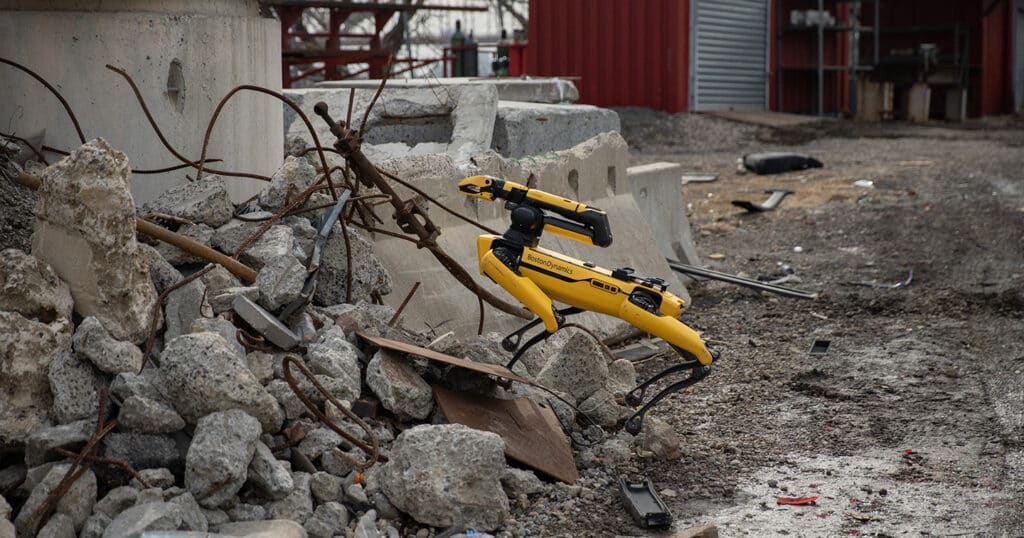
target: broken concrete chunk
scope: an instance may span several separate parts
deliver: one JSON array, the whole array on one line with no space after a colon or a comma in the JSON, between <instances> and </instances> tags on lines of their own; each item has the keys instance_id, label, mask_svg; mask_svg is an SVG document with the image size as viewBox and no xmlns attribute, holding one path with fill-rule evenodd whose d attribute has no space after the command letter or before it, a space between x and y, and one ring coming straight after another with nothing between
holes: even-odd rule
<instances>
[{"instance_id":1,"label":"broken concrete chunk","mask_svg":"<svg viewBox=\"0 0 1024 538\"><path fill-rule=\"evenodd\" d=\"M125 510L135 505L139 495L138 489L128 486L120 486L110 490L105 496L96 503L94 510L95 513L102 514L112 519Z\"/></svg>"},{"instance_id":2,"label":"broken concrete chunk","mask_svg":"<svg viewBox=\"0 0 1024 538\"><path fill-rule=\"evenodd\" d=\"M302 472L293 472L292 477L294 487L288 495L280 500L274 501L266 505L267 517L274 519L285 519L295 521L302 525L313 512L313 502L310 487L310 474Z\"/></svg>"},{"instance_id":3,"label":"broken concrete chunk","mask_svg":"<svg viewBox=\"0 0 1024 538\"><path fill-rule=\"evenodd\" d=\"M55 513L38 532L37 538L77 538L77 536L72 519L65 514Z\"/></svg>"},{"instance_id":4,"label":"broken concrete chunk","mask_svg":"<svg viewBox=\"0 0 1024 538\"><path fill-rule=\"evenodd\" d=\"M653 453L658 459L671 460L678 459L680 455L680 440L672 426L656 416L646 416L643 422L640 444L643 449Z\"/></svg>"},{"instance_id":5,"label":"broken concrete chunk","mask_svg":"<svg viewBox=\"0 0 1024 538\"><path fill-rule=\"evenodd\" d=\"M209 175L200 180L179 184L169 189L154 200L143 205L144 212L161 213L179 217L197 224L201 223L214 227L222 226L232 218L234 211L223 177L215 175Z\"/></svg>"},{"instance_id":6,"label":"broken concrete chunk","mask_svg":"<svg viewBox=\"0 0 1024 538\"><path fill-rule=\"evenodd\" d=\"M209 332L218 334L231 346L238 356L243 357L246 353L245 347L238 341L237 334L237 328L229 321L222 317L209 318L201 317L192 322L190 329L191 333Z\"/></svg>"},{"instance_id":7,"label":"broken concrete chunk","mask_svg":"<svg viewBox=\"0 0 1024 538\"><path fill-rule=\"evenodd\" d=\"M170 341L179 336L189 332L194 321L202 317L202 312L205 294L205 285L199 280L194 280L168 294L164 308L164 315L166 323L166 330L164 334L164 341Z\"/></svg>"},{"instance_id":8,"label":"broken concrete chunk","mask_svg":"<svg viewBox=\"0 0 1024 538\"><path fill-rule=\"evenodd\" d=\"M132 343L117 340L108 332L98 318L90 316L84 319L75 332L73 340L74 348L76 352L90 361L101 371L113 374L117 374L125 372L138 372L142 366L142 351Z\"/></svg>"},{"instance_id":9,"label":"broken concrete chunk","mask_svg":"<svg viewBox=\"0 0 1024 538\"><path fill-rule=\"evenodd\" d=\"M501 482L505 491L510 498L514 498L521 494L530 495L542 492L545 488L544 484L533 472L525 470L509 467L501 478Z\"/></svg>"},{"instance_id":10,"label":"broken concrete chunk","mask_svg":"<svg viewBox=\"0 0 1024 538\"><path fill-rule=\"evenodd\" d=\"M135 205L129 191L129 165L124 154L113 149L103 139L93 139L44 172L35 211L36 220L31 249L36 257L46 261L70 288L76 311L84 317L97 316L115 338L136 343L144 342L149 324L149 313L157 297L144 255L139 251L136 240Z\"/></svg>"},{"instance_id":11,"label":"broken concrete chunk","mask_svg":"<svg viewBox=\"0 0 1024 538\"><path fill-rule=\"evenodd\" d=\"M288 155L283 164L273 175L269 184L259 195L259 203L262 208L272 212L280 211L297 197L301 193L311 186L316 179L316 169L306 158L298 158Z\"/></svg>"},{"instance_id":12,"label":"broken concrete chunk","mask_svg":"<svg viewBox=\"0 0 1024 538\"><path fill-rule=\"evenodd\" d=\"M345 339L343 330L337 327L333 327L321 335L317 342L307 347L306 361L311 371L316 374L329 376L339 381L345 390L340 394L332 389L331 393L338 399L352 401L359 397L361 386L361 371L356 348Z\"/></svg>"},{"instance_id":13,"label":"broken concrete chunk","mask_svg":"<svg viewBox=\"0 0 1024 538\"><path fill-rule=\"evenodd\" d=\"M225 288L216 293L208 293L207 298L210 305L214 313L218 315L233 308L233 304L237 297L242 296L254 303L259 300L259 288L255 286L249 287L235 287Z\"/></svg>"},{"instance_id":14,"label":"broken concrete chunk","mask_svg":"<svg viewBox=\"0 0 1024 538\"><path fill-rule=\"evenodd\" d=\"M204 513L192 494L188 492L185 492L169 499L170 503L175 504L179 507L182 519L182 523L179 527L180 530L204 533L208 530L208 522Z\"/></svg>"},{"instance_id":15,"label":"broken concrete chunk","mask_svg":"<svg viewBox=\"0 0 1024 538\"><path fill-rule=\"evenodd\" d=\"M79 535L79 538L102 538L105 530L111 522L112 518L103 514L94 513L85 522Z\"/></svg>"},{"instance_id":16,"label":"broken concrete chunk","mask_svg":"<svg viewBox=\"0 0 1024 538\"><path fill-rule=\"evenodd\" d=\"M256 283L260 290L260 302L262 306L271 311L277 311L297 299L301 293L307 274L305 267L294 256L286 255L271 260L259 271Z\"/></svg>"},{"instance_id":17,"label":"broken concrete chunk","mask_svg":"<svg viewBox=\"0 0 1024 538\"><path fill-rule=\"evenodd\" d=\"M25 464L32 468L39 466L44 462L60 458L51 450L58 448L73 449L84 444L95 433L95 420L86 419L66 424L40 429L34 432L25 439L26 450L25 455Z\"/></svg>"},{"instance_id":18,"label":"broken concrete chunk","mask_svg":"<svg viewBox=\"0 0 1024 538\"><path fill-rule=\"evenodd\" d=\"M257 441L254 454L248 468L248 481L273 500L278 500L287 496L295 488L289 466L282 461L277 459L269 447L261 441Z\"/></svg>"},{"instance_id":19,"label":"broken concrete chunk","mask_svg":"<svg viewBox=\"0 0 1024 538\"><path fill-rule=\"evenodd\" d=\"M228 288L240 287L242 285L240 281L226 269L220 265L214 265L213 269L201 276L200 279L206 287L208 295L215 295Z\"/></svg>"},{"instance_id":20,"label":"broken concrete chunk","mask_svg":"<svg viewBox=\"0 0 1024 538\"><path fill-rule=\"evenodd\" d=\"M483 530L493 530L503 525L509 516L509 504L499 479L505 474L504 442L496 434L474 430L462 425L420 425L404 431L394 442L389 461L380 468L380 483L383 491L394 505L422 523L438 527L448 527L456 524Z\"/></svg>"},{"instance_id":21,"label":"broken concrete chunk","mask_svg":"<svg viewBox=\"0 0 1024 538\"><path fill-rule=\"evenodd\" d=\"M627 408L617 403L613 394L606 389L601 388L580 402L578 410L599 425L606 428L610 428L616 426L619 421L629 416L632 412Z\"/></svg>"},{"instance_id":22,"label":"broken concrete chunk","mask_svg":"<svg viewBox=\"0 0 1024 538\"><path fill-rule=\"evenodd\" d=\"M287 256L294 256L295 243L292 228L281 225L273 225L257 240L244 251L240 257L241 261L249 265L255 270L259 270L276 258Z\"/></svg>"},{"instance_id":23,"label":"broken concrete chunk","mask_svg":"<svg viewBox=\"0 0 1024 538\"><path fill-rule=\"evenodd\" d=\"M314 295L314 302L319 305L333 305L347 302L354 303L361 301L370 302L375 291L381 295L390 294L392 287L392 281L389 273L373 252L373 246L361 234L350 227L348 231L352 252L352 286L351 301L346 301L347 258L344 234L340 224L336 224L324 248L317 288Z\"/></svg>"},{"instance_id":24,"label":"broken concrete chunk","mask_svg":"<svg viewBox=\"0 0 1024 538\"><path fill-rule=\"evenodd\" d=\"M417 419L422 420L428 418L433 408L434 400L433 393L430 387L411 366L408 361L398 356L389 350L381 349L374 356L367 367L366 382L378 397L382 405L402 420Z\"/></svg>"},{"instance_id":25,"label":"broken concrete chunk","mask_svg":"<svg viewBox=\"0 0 1024 538\"><path fill-rule=\"evenodd\" d=\"M283 413L276 400L259 383L249 370L243 358L238 356L224 339L218 334L206 332L183 335L169 342L162 355L160 373L163 380L163 389L175 408L189 424L195 424L201 417L213 412L231 409L240 409L257 418L266 432L275 432L279 430L284 418Z\"/></svg>"},{"instance_id":26,"label":"broken concrete chunk","mask_svg":"<svg viewBox=\"0 0 1024 538\"><path fill-rule=\"evenodd\" d=\"M491 147L498 107L498 90L491 84L482 84L462 87L452 112L453 131L447 152L451 155L454 161L459 164L468 162L471 157Z\"/></svg>"},{"instance_id":27,"label":"broken concrete chunk","mask_svg":"<svg viewBox=\"0 0 1024 538\"><path fill-rule=\"evenodd\" d=\"M170 469L164 468L151 468L138 471L139 476L145 480L151 487L161 488L165 489L173 487L177 481ZM143 487L141 482L133 478L130 485L135 488L140 489Z\"/></svg>"},{"instance_id":28,"label":"broken concrete chunk","mask_svg":"<svg viewBox=\"0 0 1024 538\"><path fill-rule=\"evenodd\" d=\"M47 324L29 319L17 313L0 311L0 403L0 444L18 443L30 433L49 424L49 415L52 403L48 370L50 362L62 353L70 352L72 328L70 319L62 318Z\"/></svg>"},{"instance_id":29,"label":"broken concrete chunk","mask_svg":"<svg viewBox=\"0 0 1024 538\"><path fill-rule=\"evenodd\" d=\"M273 354L260 351L254 351L249 353L245 357L246 363L249 369L261 384L267 384L274 376L274 364L281 359Z\"/></svg>"},{"instance_id":30,"label":"broken concrete chunk","mask_svg":"<svg viewBox=\"0 0 1024 538\"><path fill-rule=\"evenodd\" d=\"M73 353L60 353L49 363L48 376L53 397L53 415L58 423L64 424L96 415L99 387L105 382L90 362L81 360Z\"/></svg>"},{"instance_id":31,"label":"broken concrete chunk","mask_svg":"<svg viewBox=\"0 0 1024 538\"><path fill-rule=\"evenodd\" d=\"M76 530L80 529L92 511L97 499L97 484L96 477L92 470L88 470L72 484L70 488L57 503L55 512L67 515L72 521ZM53 466L42 481L33 489L14 522L16 527L20 530L26 530L32 515L45 500L50 493L61 481L70 468L70 464L58 464Z\"/></svg>"},{"instance_id":32,"label":"broken concrete chunk","mask_svg":"<svg viewBox=\"0 0 1024 538\"><path fill-rule=\"evenodd\" d=\"M147 531L170 531L177 530L182 524L181 507L176 504L168 502L155 502L137 505L122 512L109 524L103 534L103 538L133 538L141 536Z\"/></svg>"},{"instance_id":33,"label":"broken concrete chunk","mask_svg":"<svg viewBox=\"0 0 1024 538\"><path fill-rule=\"evenodd\" d=\"M118 432L113 432L104 437L102 444L102 456L109 458L123 460L136 469L161 468L175 469L179 472L184 468L184 447L180 447L174 438L166 435Z\"/></svg>"},{"instance_id":34,"label":"broken concrete chunk","mask_svg":"<svg viewBox=\"0 0 1024 538\"><path fill-rule=\"evenodd\" d=\"M33 256L17 249L7 249L0 252L0 310L18 313L27 318L48 324L58 318L70 319L73 305L70 289L49 265Z\"/></svg>"},{"instance_id":35,"label":"broken concrete chunk","mask_svg":"<svg viewBox=\"0 0 1024 538\"><path fill-rule=\"evenodd\" d=\"M266 510L259 505L240 503L228 510L227 514L231 521L239 522L246 521L260 521L265 519Z\"/></svg>"},{"instance_id":36,"label":"broken concrete chunk","mask_svg":"<svg viewBox=\"0 0 1024 538\"><path fill-rule=\"evenodd\" d=\"M162 242L157 242L155 248L162 258L174 266L206 263L205 259L194 255L176 246ZM205 224L186 224L179 227L176 233L180 235L191 239L203 245L210 246L215 229Z\"/></svg>"},{"instance_id":37,"label":"broken concrete chunk","mask_svg":"<svg viewBox=\"0 0 1024 538\"><path fill-rule=\"evenodd\" d=\"M636 387L637 383L637 375L635 367L632 362L626 359L617 359L608 366L609 377L605 387L614 394L626 394Z\"/></svg>"},{"instance_id":38,"label":"broken concrete chunk","mask_svg":"<svg viewBox=\"0 0 1024 538\"><path fill-rule=\"evenodd\" d=\"M139 396L164 402L164 398L153 383L155 379L158 384L162 384L159 379L159 372L154 369L146 368L141 374L130 372L118 374L111 383L110 388L110 392L119 399L123 401L132 396Z\"/></svg>"},{"instance_id":39,"label":"broken concrete chunk","mask_svg":"<svg viewBox=\"0 0 1024 538\"><path fill-rule=\"evenodd\" d=\"M331 538L336 535L344 534L350 522L350 515L347 508L339 502L327 502L317 507L313 516L306 521L304 525L308 536L311 538Z\"/></svg>"},{"instance_id":40,"label":"broken concrete chunk","mask_svg":"<svg viewBox=\"0 0 1024 538\"><path fill-rule=\"evenodd\" d=\"M186 458L185 485L202 506L214 509L234 497L245 483L248 467L253 457L261 430L259 421L240 410L231 410L211 413L199 419Z\"/></svg>"},{"instance_id":41,"label":"broken concrete chunk","mask_svg":"<svg viewBox=\"0 0 1024 538\"><path fill-rule=\"evenodd\" d=\"M593 338L581 332L573 333L569 340L558 354L550 360L537 376L537 383L552 389L570 394L578 401L584 400L606 384L608 376L608 368L602 351Z\"/></svg>"},{"instance_id":42,"label":"broken concrete chunk","mask_svg":"<svg viewBox=\"0 0 1024 538\"><path fill-rule=\"evenodd\" d=\"M146 259L149 268L150 278L155 288L156 294L161 294L169 287L182 279L182 274L172 265L163 258L156 248L144 243L138 243L138 249L141 255Z\"/></svg>"},{"instance_id":43,"label":"broken concrete chunk","mask_svg":"<svg viewBox=\"0 0 1024 538\"><path fill-rule=\"evenodd\" d=\"M311 492L316 502L321 503L336 502L341 500L342 490L344 482L343 479L328 472L315 472L311 477Z\"/></svg>"},{"instance_id":44,"label":"broken concrete chunk","mask_svg":"<svg viewBox=\"0 0 1024 538\"><path fill-rule=\"evenodd\" d=\"M161 402L140 396L131 396L123 402L118 417L119 424L126 431L144 433L172 433L183 429L186 425L184 419L171 407Z\"/></svg>"}]
</instances>

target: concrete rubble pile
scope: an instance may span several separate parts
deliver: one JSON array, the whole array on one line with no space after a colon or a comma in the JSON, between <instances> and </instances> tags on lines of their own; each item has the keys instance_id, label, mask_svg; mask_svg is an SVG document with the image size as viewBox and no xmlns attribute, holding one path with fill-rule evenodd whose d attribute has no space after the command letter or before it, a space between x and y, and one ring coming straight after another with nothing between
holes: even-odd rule
<instances>
[{"instance_id":1,"label":"concrete rubble pile","mask_svg":"<svg viewBox=\"0 0 1024 538\"><path fill-rule=\"evenodd\" d=\"M232 309L241 297L277 314L300 296L320 211L283 218L252 244L240 259L259 272L255 282L242 282L220 265L185 286L174 286L208 263L166 244L147 244L135 238L135 214L153 214L188 237L231 255L275 211L315 180L316 170L306 159L289 157L257 199L238 214L226 193L225 178L211 176L181 185L137 209L129 193L130 172L125 155L96 138L42 172L30 252L4 246L0 264L0 537L23 535L123 538L151 531L198 531L228 536L425 537L452 526L508 536L529 534L528 509L572 501L619 466L635 467L641 457L678 457L679 446L670 429L657 421L637 439L621 434L608 440L594 424L613 429L632 411L619 403L637 376L628 360L609 362L595 342L583 333L552 339L563 343L531 351L515 369L558 393L570 406L533 387L516 383L506 390L484 376L427 363L390 350L367 348L356 331L409 342L492 365L508 362L496 334L462 339L415 333L390 323L395 310L372 301L391 292L392 281L369 239L349 228L353 262L352 290L346 290L347 250L338 224L325 247L318 289L311 302L284 321L301 341L291 352L344 408L359 402L379 411L363 414L383 457L366 470L356 466L368 456L312 415L288 383L282 361L289 354L252 340L256 333ZM496 434L447 423L434 401L431 384L501 398L527 397L553 406L568 434L599 441L576 452L578 467L589 471L578 485L565 485L508 464L504 440ZM107 424L118 421L99 443L99 461L59 493L51 514L38 529L34 517L67 473L71 454L77 453L96 435L98 403L103 392L109 395ZM298 388L348 433L366 442L370 438L299 375ZM157 326L151 359L143 360L152 318ZM120 461L138 472L134 475L110 461ZM160 294L167 294L161 309L154 309Z\"/></svg>"}]
</instances>

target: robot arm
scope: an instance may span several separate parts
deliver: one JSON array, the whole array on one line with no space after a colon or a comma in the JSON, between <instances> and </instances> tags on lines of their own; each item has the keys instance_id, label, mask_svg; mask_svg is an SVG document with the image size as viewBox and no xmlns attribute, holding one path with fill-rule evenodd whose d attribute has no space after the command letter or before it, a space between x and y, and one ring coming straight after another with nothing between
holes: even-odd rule
<instances>
[{"instance_id":1,"label":"robot arm","mask_svg":"<svg viewBox=\"0 0 1024 538\"><path fill-rule=\"evenodd\" d=\"M500 198L506 200L506 204L512 206L529 205L559 216L545 215L544 220L544 230L582 243L604 247L611 246L612 236L607 215L604 211L536 189L532 189L517 183L487 176L474 176L462 180L459 184L460 193L490 201Z\"/></svg>"}]
</instances>

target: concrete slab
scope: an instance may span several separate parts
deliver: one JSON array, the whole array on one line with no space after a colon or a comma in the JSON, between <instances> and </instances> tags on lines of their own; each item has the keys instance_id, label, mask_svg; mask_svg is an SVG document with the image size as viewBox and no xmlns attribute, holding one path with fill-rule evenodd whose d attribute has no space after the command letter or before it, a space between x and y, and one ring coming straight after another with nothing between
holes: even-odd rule
<instances>
[{"instance_id":1,"label":"concrete slab","mask_svg":"<svg viewBox=\"0 0 1024 538\"><path fill-rule=\"evenodd\" d=\"M700 265L699 259L686 213L686 204L683 196L680 178L682 167L677 163L660 162L640 166L630 167L627 172L632 193L642 213L648 216L648 223L660 250L663 255L691 265Z\"/></svg>"},{"instance_id":2,"label":"concrete slab","mask_svg":"<svg viewBox=\"0 0 1024 538\"><path fill-rule=\"evenodd\" d=\"M530 103L514 101L499 101L491 147L505 157L518 158L533 155L540 155L553 151L567 149L600 133L620 130L620 123L617 113L611 110L587 105L565 105Z\"/></svg>"},{"instance_id":3,"label":"concrete slab","mask_svg":"<svg viewBox=\"0 0 1024 538\"><path fill-rule=\"evenodd\" d=\"M562 78L487 78L454 77L439 79L393 79L388 81L388 88L431 88L472 85L490 85L497 89L500 100L558 104L568 104L575 103L580 95L573 81ZM326 81L317 84L316 88L339 88L376 89L380 82L379 80L364 80Z\"/></svg>"}]
</instances>

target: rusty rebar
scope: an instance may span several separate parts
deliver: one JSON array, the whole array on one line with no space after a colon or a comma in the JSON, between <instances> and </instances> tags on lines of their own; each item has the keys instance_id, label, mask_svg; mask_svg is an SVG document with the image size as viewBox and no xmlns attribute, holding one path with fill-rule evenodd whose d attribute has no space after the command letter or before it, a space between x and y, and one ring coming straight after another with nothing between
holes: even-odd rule
<instances>
[{"instance_id":1,"label":"rusty rebar","mask_svg":"<svg viewBox=\"0 0 1024 538\"><path fill-rule=\"evenodd\" d=\"M379 442L371 428L360 418L345 407L328 391L320 383L312 373L300 359L294 355L288 354L282 360L282 366L285 379L293 393L301 400L306 407L319 421L353 445L359 448L370 457L362 463L334 447L336 454L357 469L362 470L370 467L378 461L387 461L387 458L380 453ZM293 364L326 400L366 433L369 445L341 428L322 412L302 390L299 386L291 370Z\"/></svg>"},{"instance_id":2,"label":"rusty rebar","mask_svg":"<svg viewBox=\"0 0 1024 538\"><path fill-rule=\"evenodd\" d=\"M462 214L450 208L425 192L412 184L383 169L378 166L377 170L383 175L418 194L444 211L467 223L472 225L488 233L495 235L501 235L501 233L487 226L476 220Z\"/></svg>"},{"instance_id":3,"label":"rusty rebar","mask_svg":"<svg viewBox=\"0 0 1024 538\"><path fill-rule=\"evenodd\" d=\"M132 174L143 174L141 175L164 173L191 167L189 164L180 164L178 165L170 165L165 167L154 169L140 169L132 168L130 169ZM69 151L64 150L52 147L44 144L41 149L50 152L65 156L70 155ZM207 162L221 162L224 160L217 158L207 159Z\"/></svg>"},{"instance_id":4,"label":"rusty rebar","mask_svg":"<svg viewBox=\"0 0 1024 538\"><path fill-rule=\"evenodd\" d=\"M11 66L24 72L34 78L50 91L60 102L72 122L81 143L85 143L86 139L78 120L69 104L56 88L42 77L30 69L18 63L8 59L0 57L0 62Z\"/></svg>"},{"instance_id":5,"label":"rusty rebar","mask_svg":"<svg viewBox=\"0 0 1024 538\"><path fill-rule=\"evenodd\" d=\"M158 297L151 308L150 317L150 326L144 350L142 363L139 369L140 375L150 358L155 342L162 305L169 295L173 292L199 278L212 270L216 266L211 264L189 276L184 278L165 289ZM154 357L153 362L159 367L159 361Z\"/></svg>"},{"instance_id":6,"label":"rusty rebar","mask_svg":"<svg viewBox=\"0 0 1024 538\"><path fill-rule=\"evenodd\" d=\"M257 85L241 85L234 88L224 96L218 104L209 122L204 136L201 154L197 169L197 181L202 179L202 175L205 164L209 141L214 126L224 106L237 93L244 90L253 91L274 97L292 108L303 121L309 131L319 155L323 169L328 170L327 161L314 128L305 113L290 99L278 92ZM329 173L325 175L333 199L337 201L337 193Z\"/></svg>"},{"instance_id":7,"label":"rusty rebar","mask_svg":"<svg viewBox=\"0 0 1024 538\"><path fill-rule=\"evenodd\" d=\"M85 460L94 464L99 463L110 465L114 465L122 468L135 479L138 480L143 487L148 489L152 486L127 462L119 459L102 457L93 455L86 455ZM54 448L53 452L66 457L73 458L77 456L77 453L61 448Z\"/></svg>"},{"instance_id":8,"label":"rusty rebar","mask_svg":"<svg viewBox=\"0 0 1024 538\"><path fill-rule=\"evenodd\" d=\"M408 293L388 323L388 327L393 327L401 316L404 310L421 285L421 282L417 281Z\"/></svg>"}]
</instances>

